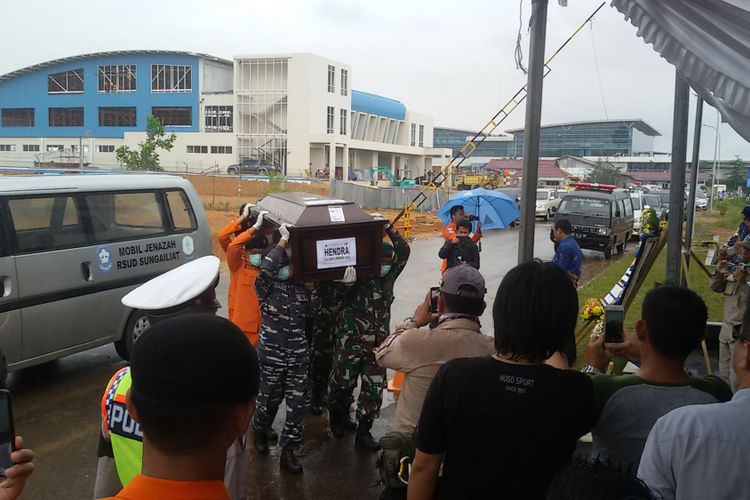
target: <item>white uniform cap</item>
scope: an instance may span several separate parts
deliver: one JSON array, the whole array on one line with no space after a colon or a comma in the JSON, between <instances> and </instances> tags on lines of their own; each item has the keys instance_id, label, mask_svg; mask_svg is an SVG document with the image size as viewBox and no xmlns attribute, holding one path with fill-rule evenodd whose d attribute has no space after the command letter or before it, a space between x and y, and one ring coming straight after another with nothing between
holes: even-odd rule
<instances>
[{"instance_id":1,"label":"white uniform cap","mask_svg":"<svg viewBox=\"0 0 750 500\"><path fill-rule=\"evenodd\" d=\"M159 310L172 308L186 303L196 298L212 286L219 276L220 260L214 256L206 256L184 264L144 283L124 296L121 301L123 305L136 309L147 310Z\"/></svg>"}]
</instances>

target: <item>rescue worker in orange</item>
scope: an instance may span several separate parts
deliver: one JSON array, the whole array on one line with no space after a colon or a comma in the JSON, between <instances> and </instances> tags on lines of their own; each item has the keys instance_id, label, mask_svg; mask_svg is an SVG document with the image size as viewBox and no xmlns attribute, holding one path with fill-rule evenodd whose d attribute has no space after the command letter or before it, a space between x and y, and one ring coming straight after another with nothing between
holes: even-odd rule
<instances>
[{"instance_id":1,"label":"rescue worker in orange","mask_svg":"<svg viewBox=\"0 0 750 500\"><path fill-rule=\"evenodd\" d=\"M482 236L481 227L481 222L474 216L470 214L466 215L464 211L464 207L460 205L457 205L450 208L451 222L444 226L443 231L443 236L445 241L453 241L457 236L456 226L457 222L466 218L470 220L477 220L477 228L471 236L471 241L476 244L478 243ZM447 259L443 259L441 270L441 274L444 273L447 268Z\"/></svg>"},{"instance_id":2,"label":"rescue worker in orange","mask_svg":"<svg viewBox=\"0 0 750 500\"><path fill-rule=\"evenodd\" d=\"M250 209L252 205L248 203L242 206L242 213L238 219L232 221L219 233L218 240L226 254L228 267L230 272L230 281L228 295L228 318L240 328L254 347L257 345L260 325L260 308L255 287L255 282L260 270L261 253L267 245L264 234L260 233L264 216L267 212L261 211L252 226L250 226Z\"/></svg>"}]
</instances>

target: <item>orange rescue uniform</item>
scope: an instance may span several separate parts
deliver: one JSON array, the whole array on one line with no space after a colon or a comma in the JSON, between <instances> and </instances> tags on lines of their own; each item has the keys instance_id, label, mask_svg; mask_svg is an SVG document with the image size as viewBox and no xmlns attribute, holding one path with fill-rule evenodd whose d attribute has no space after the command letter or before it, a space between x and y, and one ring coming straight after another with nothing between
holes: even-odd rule
<instances>
[{"instance_id":1,"label":"orange rescue uniform","mask_svg":"<svg viewBox=\"0 0 750 500\"><path fill-rule=\"evenodd\" d=\"M261 315L259 303L255 287L255 282L260 270L249 263L245 245L255 234L255 230L251 228L243 232L240 224L233 220L218 235L219 243L226 253L228 266L230 273L230 280L228 294L228 319L237 325L243 332L254 347L257 345L258 339ZM234 240L231 235L235 235Z\"/></svg>"},{"instance_id":2,"label":"orange rescue uniform","mask_svg":"<svg viewBox=\"0 0 750 500\"><path fill-rule=\"evenodd\" d=\"M449 241L456 237L456 225L454 221L452 221L443 227L443 236L446 241ZM481 229L478 229L472 234L471 239L475 244L478 243L482 236ZM443 262L441 268L441 273L445 273L447 266L447 259L443 259Z\"/></svg>"},{"instance_id":3,"label":"orange rescue uniform","mask_svg":"<svg viewBox=\"0 0 750 500\"><path fill-rule=\"evenodd\" d=\"M143 475L137 475L114 497L109 497L101 500L150 500L154 499L163 500L231 500L223 481L180 481L161 479Z\"/></svg>"}]
</instances>

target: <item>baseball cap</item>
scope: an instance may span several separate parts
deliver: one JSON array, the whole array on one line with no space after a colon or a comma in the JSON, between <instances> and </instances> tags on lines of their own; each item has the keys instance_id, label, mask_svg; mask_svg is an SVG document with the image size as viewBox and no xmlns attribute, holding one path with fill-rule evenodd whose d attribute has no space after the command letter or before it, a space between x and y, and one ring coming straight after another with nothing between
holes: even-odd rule
<instances>
[{"instance_id":1,"label":"baseball cap","mask_svg":"<svg viewBox=\"0 0 750 500\"><path fill-rule=\"evenodd\" d=\"M192 408L210 405L221 405L247 402L257 395L259 387L259 365L257 354L240 329L227 319L205 313L183 315L164 320L150 327L135 344L131 362L132 385L131 389L133 396L144 403L175 408Z\"/></svg>"},{"instance_id":2,"label":"baseball cap","mask_svg":"<svg viewBox=\"0 0 750 500\"><path fill-rule=\"evenodd\" d=\"M440 289L444 293L466 297L479 298L483 298L486 292L485 281L483 277L478 270L469 265L461 264L447 269L444 274Z\"/></svg>"},{"instance_id":3,"label":"baseball cap","mask_svg":"<svg viewBox=\"0 0 750 500\"><path fill-rule=\"evenodd\" d=\"M160 311L189 305L197 298L206 292L213 289L218 281L219 275L220 260L214 256L206 256L182 265L156 277L139 286L123 297L121 301L123 305L136 309L148 311ZM219 303L215 302L215 307L220 307Z\"/></svg>"},{"instance_id":4,"label":"baseball cap","mask_svg":"<svg viewBox=\"0 0 750 500\"><path fill-rule=\"evenodd\" d=\"M744 218L746 218L750 219L750 205L748 205L743 208L741 212Z\"/></svg>"}]
</instances>

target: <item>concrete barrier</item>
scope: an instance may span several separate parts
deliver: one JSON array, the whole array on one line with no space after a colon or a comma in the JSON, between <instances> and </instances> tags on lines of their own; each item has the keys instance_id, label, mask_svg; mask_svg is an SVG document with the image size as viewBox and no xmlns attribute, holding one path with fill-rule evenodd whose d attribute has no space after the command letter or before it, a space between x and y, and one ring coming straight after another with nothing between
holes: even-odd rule
<instances>
[{"instance_id":1,"label":"concrete barrier","mask_svg":"<svg viewBox=\"0 0 750 500\"><path fill-rule=\"evenodd\" d=\"M340 198L351 201L364 208L402 209L420 193L422 187L407 188L391 187L385 188L372 186L351 182L333 181L331 192L331 198ZM440 188L429 196L426 202L420 207L420 211L438 210L447 199L446 189Z\"/></svg>"}]
</instances>

